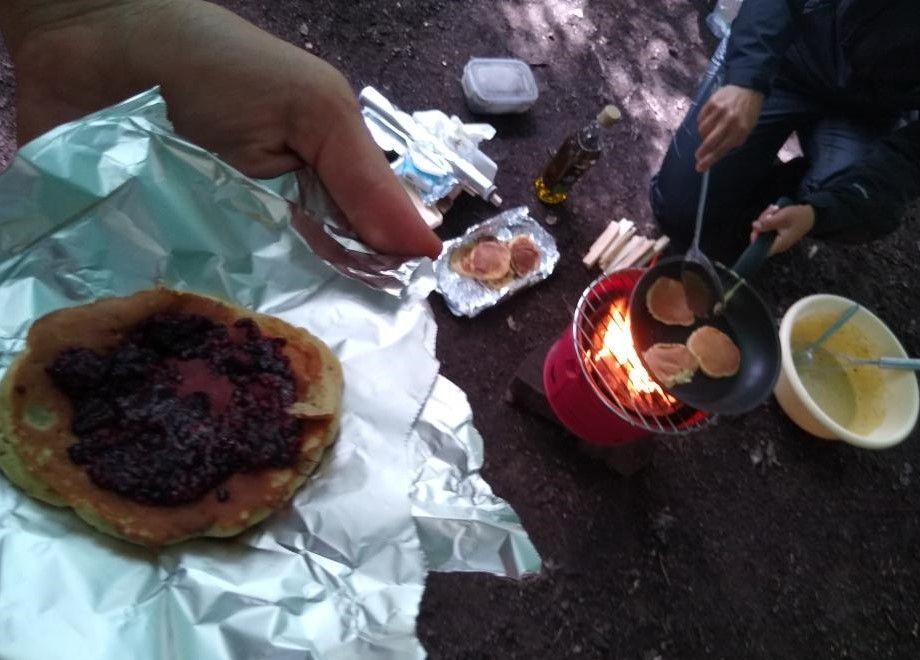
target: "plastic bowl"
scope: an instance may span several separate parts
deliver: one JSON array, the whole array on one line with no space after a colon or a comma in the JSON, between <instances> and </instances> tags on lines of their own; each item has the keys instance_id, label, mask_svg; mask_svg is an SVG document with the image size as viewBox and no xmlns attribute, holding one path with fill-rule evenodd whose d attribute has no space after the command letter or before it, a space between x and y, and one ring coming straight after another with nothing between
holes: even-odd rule
<instances>
[{"instance_id":1,"label":"plastic bowl","mask_svg":"<svg viewBox=\"0 0 920 660\"><path fill-rule=\"evenodd\" d=\"M886 370L884 399L886 403L886 409L881 422L872 432L864 435L855 433L835 422L816 404L802 383L792 362L791 333L796 320L814 313L839 314L853 305L854 301L836 295L818 294L799 299L784 315L779 330L782 361L780 375L774 390L778 402L787 415L802 429L817 437L830 440L841 440L850 444L869 449L883 449L899 443L911 433L917 421L920 402L916 374L911 371ZM908 357L902 345L881 319L864 307L847 323L854 325L863 334L880 356Z\"/></svg>"}]
</instances>

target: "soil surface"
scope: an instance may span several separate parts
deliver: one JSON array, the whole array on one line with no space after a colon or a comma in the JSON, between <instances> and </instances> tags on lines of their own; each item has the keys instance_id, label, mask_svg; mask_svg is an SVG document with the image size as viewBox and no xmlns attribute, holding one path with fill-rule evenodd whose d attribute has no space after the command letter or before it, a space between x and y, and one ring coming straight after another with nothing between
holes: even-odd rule
<instances>
[{"instance_id":1,"label":"soil surface","mask_svg":"<svg viewBox=\"0 0 920 660\"><path fill-rule=\"evenodd\" d=\"M703 23L710 2L602 0L352 0L280 1L226 0L222 3L271 32L333 62L358 88L371 83L406 111L434 107L467 120L491 120L499 134L483 149L499 163L498 187L507 207L526 204L556 237L563 257L551 279L472 320L453 317L436 295L431 299L439 322L438 354L445 374L468 393L486 448L485 478L516 509L546 562L543 574L521 581L476 574L433 574L429 577L417 631L432 658L685 658L716 657L907 658L920 656L920 515L920 432L893 449L876 453L814 438L795 427L772 398L754 412L688 436L654 436L655 454L649 467L626 479L580 450L574 438L556 426L503 401L508 380L527 355L556 338L569 322L579 295L596 275L585 270L579 259L610 219L632 218L646 235L657 235L647 201L648 183L714 45ZM912 355L919 355L920 231L910 218L894 236L863 247L838 247L808 241L769 263L754 283L778 319L797 298L816 292L840 293L864 304L887 321ZM548 210L534 199L531 181L550 150L607 102L619 104L625 118L613 133L609 151L562 205ZM476 118L466 109L459 80L469 56L513 56L530 63L540 84L540 100L526 116ZM4 164L13 156L13 70L6 56L0 65L0 145ZM486 203L464 196L451 210L440 233L447 239L495 212Z\"/></svg>"}]
</instances>

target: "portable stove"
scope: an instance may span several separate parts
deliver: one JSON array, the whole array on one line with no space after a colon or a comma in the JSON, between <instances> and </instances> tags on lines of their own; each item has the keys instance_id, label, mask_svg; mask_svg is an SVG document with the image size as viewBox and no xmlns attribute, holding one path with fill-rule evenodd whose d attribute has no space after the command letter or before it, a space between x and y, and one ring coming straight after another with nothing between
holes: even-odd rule
<instances>
[{"instance_id":1,"label":"portable stove","mask_svg":"<svg viewBox=\"0 0 920 660\"><path fill-rule=\"evenodd\" d=\"M586 289L579 300L571 327L564 332L548 352L543 367L543 386L548 403L561 423L583 441L609 446L624 443L654 434L682 434L701 429L714 421L710 414L685 405L664 391L648 374L635 351L630 330L628 313L630 294L643 273L642 269L626 269L602 276Z\"/></svg>"}]
</instances>

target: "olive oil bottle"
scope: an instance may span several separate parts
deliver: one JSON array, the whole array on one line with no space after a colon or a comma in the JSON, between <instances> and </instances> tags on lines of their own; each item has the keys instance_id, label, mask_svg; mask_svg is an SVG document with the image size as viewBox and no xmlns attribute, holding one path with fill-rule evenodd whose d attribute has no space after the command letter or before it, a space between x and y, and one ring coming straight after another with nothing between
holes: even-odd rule
<instances>
[{"instance_id":1,"label":"olive oil bottle","mask_svg":"<svg viewBox=\"0 0 920 660\"><path fill-rule=\"evenodd\" d=\"M612 104L603 108L594 121L569 136L561 145L546 165L534 183L538 198L545 204L557 204L565 201L571 188L584 173L590 169L602 154L602 133L616 123L621 117L620 111Z\"/></svg>"}]
</instances>

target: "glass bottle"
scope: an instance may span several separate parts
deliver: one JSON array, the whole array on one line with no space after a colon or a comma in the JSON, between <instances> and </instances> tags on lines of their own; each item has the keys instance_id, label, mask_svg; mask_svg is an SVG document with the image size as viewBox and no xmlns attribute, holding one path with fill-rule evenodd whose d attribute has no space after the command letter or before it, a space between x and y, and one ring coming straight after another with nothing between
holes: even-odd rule
<instances>
[{"instance_id":1,"label":"glass bottle","mask_svg":"<svg viewBox=\"0 0 920 660\"><path fill-rule=\"evenodd\" d=\"M620 119L621 113L614 105L608 105L603 108L594 121L572 134L562 143L534 183L538 198L545 204L559 204L567 198L569 190L582 175L593 166L602 153L602 131L608 129Z\"/></svg>"}]
</instances>

